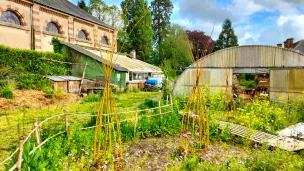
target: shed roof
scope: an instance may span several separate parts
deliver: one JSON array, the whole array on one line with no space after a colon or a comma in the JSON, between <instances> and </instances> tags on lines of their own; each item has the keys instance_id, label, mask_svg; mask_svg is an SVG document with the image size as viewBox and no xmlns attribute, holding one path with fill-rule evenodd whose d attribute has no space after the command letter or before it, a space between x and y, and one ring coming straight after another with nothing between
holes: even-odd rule
<instances>
[{"instance_id":1,"label":"shed roof","mask_svg":"<svg viewBox=\"0 0 304 171\"><path fill-rule=\"evenodd\" d=\"M78 17L87 21L89 21L99 25L107 27L113 29L112 27L106 24L95 17L93 16L89 13L83 10L69 1L67 0L34 0L32 1L43 6L45 6L59 11L73 16Z\"/></svg>"},{"instance_id":2,"label":"shed roof","mask_svg":"<svg viewBox=\"0 0 304 171\"><path fill-rule=\"evenodd\" d=\"M53 81L59 82L68 81L81 81L81 78L76 77L72 76L46 76L44 77Z\"/></svg>"},{"instance_id":3,"label":"shed roof","mask_svg":"<svg viewBox=\"0 0 304 171\"><path fill-rule=\"evenodd\" d=\"M160 68L140 60L131 58L124 55L116 54L114 54L112 61L112 67L117 70L119 71L123 71L128 72L126 71L137 72L147 72L158 73L162 73L162 71ZM108 62L110 57L110 54L106 52L102 52L94 50L89 50L70 43L62 43L65 45L79 52L96 60L103 63L104 62ZM99 57L101 53L102 57Z\"/></svg>"}]
</instances>

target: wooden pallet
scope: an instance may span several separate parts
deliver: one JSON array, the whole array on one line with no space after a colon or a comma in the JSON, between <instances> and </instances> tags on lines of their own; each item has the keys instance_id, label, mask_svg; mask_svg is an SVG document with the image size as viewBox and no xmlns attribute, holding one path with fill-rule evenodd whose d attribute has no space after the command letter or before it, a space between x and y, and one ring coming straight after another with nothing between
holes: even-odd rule
<instances>
[{"instance_id":1,"label":"wooden pallet","mask_svg":"<svg viewBox=\"0 0 304 171\"><path fill-rule=\"evenodd\" d=\"M280 148L289 151L298 151L304 149L304 141L297 140L292 138L275 136L267 133L255 130L250 128L235 124L227 122L220 121L220 129L229 129L230 132L235 135L249 139L255 142L261 143L265 143L267 145Z\"/></svg>"}]
</instances>

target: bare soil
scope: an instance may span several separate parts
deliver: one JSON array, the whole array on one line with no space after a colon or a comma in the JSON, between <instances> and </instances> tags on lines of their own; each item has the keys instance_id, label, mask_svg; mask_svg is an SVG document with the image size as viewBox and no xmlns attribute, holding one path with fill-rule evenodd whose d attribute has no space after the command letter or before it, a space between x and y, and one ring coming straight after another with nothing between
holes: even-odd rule
<instances>
[{"instance_id":1,"label":"bare soil","mask_svg":"<svg viewBox=\"0 0 304 171\"><path fill-rule=\"evenodd\" d=\"M178 137L173 137L150 138L137 141L125 144L125 149L124 153L125 157L125 170L140 170L151 171L164 170L169 167L175 165L183 160L183 158L177 154L177 149L179 145L179 141ZM208 152L203 156L202 155L201 160L206 160L211 163L215 165L225 162L225 163L231 158L238 158L242 162L248 157L250 156L250 150L244 148L244 146L215 142L209 146Z\"/></svg>"}]
</instances>

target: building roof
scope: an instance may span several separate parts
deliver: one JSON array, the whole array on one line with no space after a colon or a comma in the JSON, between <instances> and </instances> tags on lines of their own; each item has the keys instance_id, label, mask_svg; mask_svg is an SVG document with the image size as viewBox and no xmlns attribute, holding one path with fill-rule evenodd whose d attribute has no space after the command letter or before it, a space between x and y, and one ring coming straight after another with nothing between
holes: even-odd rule
<instances>
[{"instance_id":1,"label":"building roof","mask_svg":"<svg viewBox=\"0 0 304 171\"><path fill-rule=\"evenodd\" d=\"M112 61L112 64L118 65L125 68L129 71L136 72L148 72L161 73L162 71L160 68L153 65L147 63L143 61L123 55L119 54L114 54ZM102 52L101 54L105 60L106 59L109 60L110 56L110 54L105 52ZM92 50L88 50L91 52L97 55L100 54L100 52L101 51Z\"/></svg>"},{"instance_id":2,"label":"building roof","mask_svg":"<svg viewBox=\"0 0 304 171\"><path fill-rule=\"evenodd\" d=\"M103 58L103 61L102 60L99 55L97 55L81 47L74 44L69 43L65 42L63 42L61 43L67 46L76 51L94 59L95 60L99 61L100 63L105 62ZM125 68L119 65L113 64L112 67L116 70L126 72L128 71L127 68Z\"/></svg>"},{"instance_id":3,"label":"building roof","mask_svg":"<svg viewBox=\"0 0 304 171\"><path fill-rule=\"evenodd\" d=\"M99 20L99 19L93 16L89 13L83 10L69 1L67 0L31 0L34 2L43 6L45 6L59 11L76 17L83 19L90 22L113 29L112 27Z\"/></svg>"},{"instance_id":4,"label":"building roof","mask_svg":"<svg viewBox=\"0 0 304 171\"><path fill-rule=\"evenodd\" d=\"M301 40L297 42L293 44L293 46L289 49L297 51L303 54L304 54L304 40Z\"/></svg>"},{"instance_id":5,"label":"building roof","mask_svg":"<svg viewBox=\"0 0 304 171\"><path fill-rule=\"evenodd\" d=\"M147 72L158 73L162 73L162 71L160 68L142 61L140 60L131 58L124 55L116 54L114 54L112 61L112 67L115 69L119 71L123 71L128 72L126 71L137 72ZM110 62L109 61L110 55L109 53L92 50L85 49L76 45L69 43L63 43L63 44L79 52L96 60L102 63ZM101 55L102 57L99 56Z\"/></svg>"},{"instance_id":6,"label":"building roof","mask_svg":"<svg viewBox=\"0 0 304 171\"><path fill-rule=\"evenodd\" d=\"M76 77L72 76L46 76L44 77L53 81L59 82L68 81L81 81L81 78Z\"/></svg>"}]
</instances>

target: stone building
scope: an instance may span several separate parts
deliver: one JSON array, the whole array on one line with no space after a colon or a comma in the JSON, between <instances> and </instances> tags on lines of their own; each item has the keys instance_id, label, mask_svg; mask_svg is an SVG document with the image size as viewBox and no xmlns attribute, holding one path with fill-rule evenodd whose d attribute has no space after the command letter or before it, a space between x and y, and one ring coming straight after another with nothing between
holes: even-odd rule
<instances>
[{"instance_id":1,"label":"stone building","mask_svg":"<svg viewBox=\"0 0 304 171\"><path fill-rule=\"evenodd\" d=\"M0 0L0 43L10 47L35 50L40 51L53 51L53 47L51 43L52 38L56 37L64 41L90 49L95 49L110 50L112 45L116 39L116 34L113 28L107 25L83 10L73 4L67 0Z\"/></svg>"}]
</instances>

